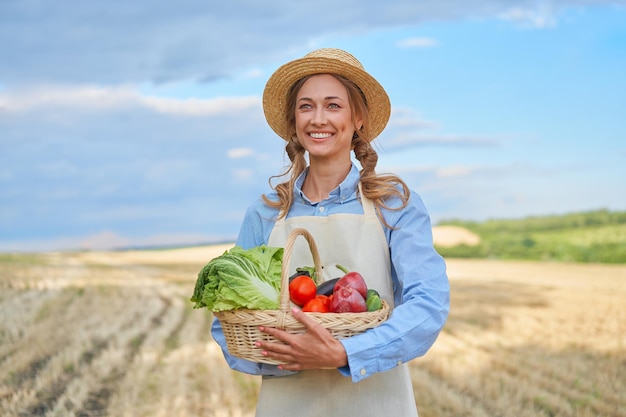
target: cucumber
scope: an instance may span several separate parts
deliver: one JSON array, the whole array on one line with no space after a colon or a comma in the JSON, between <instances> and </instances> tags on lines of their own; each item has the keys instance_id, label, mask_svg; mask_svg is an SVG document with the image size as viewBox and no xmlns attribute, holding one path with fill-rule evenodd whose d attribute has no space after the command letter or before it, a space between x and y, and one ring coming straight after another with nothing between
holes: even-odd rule
<instances>
[{"instance_id":1,"label":"cucumber","mask_svg":"<svg viewBox=\"0 0 626 417\"><path fill-rule=\"evenodd\" d=\"M366 299L367 311L371 312L372 311L376 311L382 308L382 302L379 294L376 290L372 289L369 289L367 295Z\"/></svg>"}]
</instances>

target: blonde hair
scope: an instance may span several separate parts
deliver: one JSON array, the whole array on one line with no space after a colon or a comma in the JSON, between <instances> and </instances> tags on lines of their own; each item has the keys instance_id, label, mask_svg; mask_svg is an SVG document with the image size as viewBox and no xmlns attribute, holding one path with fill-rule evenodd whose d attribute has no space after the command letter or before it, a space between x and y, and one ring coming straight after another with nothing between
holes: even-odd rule
<instances>
[{"instance_id":1,"label":"blonde hair","mask_svg":"<svg viewBox=\"0 0 626 417\"><path fill-rule=\"evenodd\" d=\"M343 84L347 91L353 120L360 118L363 122L363 127L354 136L352 140L352 147L355 157L361 163L360 178L362 192L365 197L372 200L378 212L383 208L394 210L399 210L407 206L410 195L410 190L404 181L395 174L376 174L375 169L378 159L378 155L371 145L371 136L369 128L369 113L365 96L356 84L343 76L331 74ZM312 75L303 78L293 84L289 91L287 105L288 110L285 117L292 132L291 137L284 148L291 163L283 173L270 177L270 186L278 193L278 201L273 201L263 194L264 202L271 207L279 209L279 218L284 218L292 207L295 182L298 177L306 168L305 149L299 142L295 132L295 111L297 95L302 86ZM398 197L403 202L399 207L389 207L385 201L392 197ZM289 179L273 186L272 181L283 177L289 175ZM379 217L386 227L390 227L380 215Z\"/></svg>"}]
</instances>

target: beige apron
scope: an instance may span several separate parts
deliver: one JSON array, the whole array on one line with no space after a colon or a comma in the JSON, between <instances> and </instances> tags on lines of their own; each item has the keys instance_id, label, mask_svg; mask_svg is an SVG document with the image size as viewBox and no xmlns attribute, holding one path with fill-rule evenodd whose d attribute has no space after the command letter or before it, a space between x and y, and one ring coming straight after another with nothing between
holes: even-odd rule
<instances>
[{"instance_id":1,"label":"beige apron","mask_svg":"<svg viewBox=\"0 0 626 417\"><path fill-rule=\"evenodd\" d=\"M384 416L417 416L412 384L406 363L387 372L378 373L356 383L348 377L342 375L335 369L309 370L282 377L263 377L256 413L256 417L309 416L339 416L343 417ZM304 216L277 221L268 241L269 246L284 246L290 233L294 228L301 227L309 231L317 244L323 268L323 279L327 280L344 275L335 265L340 264L363 275L369 287L377 289L383 298L393 306L393 292L391 280L389 251L384 232L371 201L363 198L364 214L339 214L326 217ZM289 264L291 272L300 266L313 266L313 261L305 238L298 238L294 246Z\"/></svg>"}]
</instances>

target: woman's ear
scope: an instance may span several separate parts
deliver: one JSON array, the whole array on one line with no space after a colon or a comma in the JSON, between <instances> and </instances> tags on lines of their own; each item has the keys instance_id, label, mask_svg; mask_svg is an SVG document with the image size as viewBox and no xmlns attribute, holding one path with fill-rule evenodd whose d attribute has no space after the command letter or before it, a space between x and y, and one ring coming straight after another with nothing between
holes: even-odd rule
<instances>
[{"instance_id":1,"label":"woman's ear","mask_svg":"<svg viewBox=\"0 0 626 417\"><path fill-rule=\"evenodd\" d=\"M353 134L353 139L356 139L361 135L359 134L363 126L363 123L361 122L357 122L354 127L355 129L354 133Z\"/></svg>"},{"instance_id":2,"label":"woman's ear","mask_svg":"<svg viewBox=\"0 0 626 417\"><path fill-rule=\"evenodd\" d=\"M354 124L355 129L358 133L362 128L363 126L363 123L362 119L357 119Z\"/></svg>"}]
</instances>

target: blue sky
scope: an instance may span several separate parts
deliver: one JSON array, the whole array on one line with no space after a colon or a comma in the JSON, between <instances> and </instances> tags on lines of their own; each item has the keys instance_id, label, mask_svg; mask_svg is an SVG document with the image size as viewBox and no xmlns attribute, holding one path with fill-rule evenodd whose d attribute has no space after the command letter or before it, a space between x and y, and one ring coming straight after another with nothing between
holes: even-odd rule
<instances>
[{"instance_id":1,"label":"blue sky","mask_svg":"<svg viewBox=\"0 0 626 417\"><path fill-rule=\"evenodd\" d=\"M433 220L509 218L599 209L626 210L626 21L626 1L375 1L317 2L315 7L283 0L267 5L235 0L223 5L189 0L173 3L167 1L97 2L36 0L28 2L7 1L0 4L0 159L0 251L26 251L204 243L233 240L247 205L268 189L267 178L279 172L285 163L281 142L265 124L260 99L265 82L277 67L318 47L340 47L354 54L389 92L393 113L387 128L375 142L380 155L379 172L397 172L423 197Z\"/></svg>"}]
</instances>

